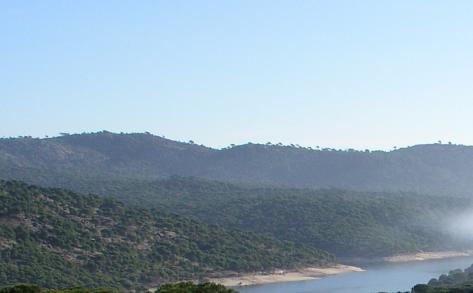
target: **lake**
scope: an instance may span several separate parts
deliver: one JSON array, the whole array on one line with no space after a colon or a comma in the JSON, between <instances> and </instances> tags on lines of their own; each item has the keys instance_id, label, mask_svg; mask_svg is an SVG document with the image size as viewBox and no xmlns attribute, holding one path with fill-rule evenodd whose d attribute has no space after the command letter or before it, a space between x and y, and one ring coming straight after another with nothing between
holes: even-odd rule
<instances>
[{"instance_id":1,"label":"lake","mask_svg":"<svg viewBox=\"0 0 473 293\"><path fill-rule=\"evenodd\" d=\"M459 268L463 269L469 267L473 262L473 256L460 257L432 260L397 263L383 264L368 266L364 272L359 272L347 273L330 276L315 280L268 284L262 285L243 287L236 289L242 293L367 293L384 291L385 292L409 291L415 284L428 282L432 278L436 278L441 274L446 273L451 270Z\"/></svg>"}]
</instances>

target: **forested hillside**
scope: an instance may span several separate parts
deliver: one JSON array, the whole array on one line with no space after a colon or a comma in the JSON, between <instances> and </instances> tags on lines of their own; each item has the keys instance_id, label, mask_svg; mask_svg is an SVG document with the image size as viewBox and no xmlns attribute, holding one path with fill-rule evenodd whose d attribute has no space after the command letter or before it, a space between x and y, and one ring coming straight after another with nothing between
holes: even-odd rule
<instances>
[{"instance_id":1,"label":"forested hillside","mask_svg":"<svg viewBox=\"0 0 473 293\"><path fill-rule=\"evenodd\" d=\"M124 293L125 291L112 288L91 288L79 287L55 289L47 289L39 287L35 285L21 284L17 285L0 288L0 293ZM165 284L155 291L149 291L147 292L162 293L238 293L236 290L230 289L218 284L206 282L206 283L195 284L191 282L181 282L173 284Z\"/></svg>"},{"instance_id":2,"label":"forested hillside","mask_svg":"<svg viewBox=\"0 0 473 293\"><path fill-rule=\"evenodd\" d=\"M436 278L431 279L427 284L419 284L413 287L412 293L469 293L473 291L473 265L468 268L464 270L460 269L452 270L448 274L444 274Z\"/></svg>"},{"instance_id":3,"label":"forested hillside","mask_svg":"<svg viewBox=\"0 0 473 293\"><path fill-rule=\"evenodd\" d=\"M342 186L363 189L410 189L408 183L454 193L449 186L454 185L466 190L473 181L466 180L472 173L468 171L472 148L452 145L429 145L389 152L369 152L314 150L282 146L249 144L222 150L212 149L190 143L180 143L149 134L118 134L102 132L93 134L69 135L46 139L20 138L0 140L0 177L21 179L45 186L56 186L81 192L113 197L132 206L155 208L165 214L170 212L228 229L237 229L304 244L316 249L322 249L342 257L376 257L421 250L471 248L468 242L461 242L446 233L444 225L440 220L449 215L459 213L473 206L472 200L459 194L455 198L423 195L415 192L349 191L338 188L311 189L284 187L273 187L279 185ZM390 187L379 176L399 183ZM201 177L181 177L171 174L197 175ZM219 178L226 181L207 180L202 177Z\"/></svg>"},{"instance_id":4,"label":"forested hillside","mask_svg":"<svg viewBox=\"0 0 473 293\"><path fill-rule=\"evenodd\" d=\"M263 271L278 268L288 268L311 265L325 265L334 259L326 252L300 244L280 241L246 232L231 231L153 210L126 207L116 200L89 195L85 196L67 190L41 188L14 181L0 181L0 285L29 282L49 288L58 288L74 286L134 288L143 285L154 285L170 281L196 279L235 272Z\"/></svg>"},{"instance_id":5,"label":"forested hillside","mask_svg":"<svg viewBox=\"0 0 473 293\"><path fill-rule=\"evenodd\" d=\"M282 240L290 240L324 249L338 256L357 257L380 257L398 253L446 249L471 248L471 244L456 239L446 231L445 219L473 207L473 200L459 197L453 198L435 197L418 194L377 192L358 192L335 189L324 189L320 190L266 187L211 181L197 178L173 177L152 181L127 180L123 181L110 181L98 180L83 182L73 188L86 192L111 195L131 205L157 208L228 228L245 230L273 236Z\"/></svg>"},{"instance_id":6,"label":"forested hillside","mask_svg":"<svg viewBox=\"0 0 473 293\"><path fill-rule=\"evenodd\" d=\"M0 139L0 177L10 179L20 179L35 183L55 185L62 179L56 174L69 175L74 178L87 177L151 179L173 175L202 177L224 181L241 182L296 187L335 187L345 189L380 191L415 191L423 193L448 194L471 194L473 189L473 147L447 144L420 145L388 152L322 149L311 149L294 146L249 144L218 150L190 143L182 143L145 133L141 134L118 134L107 132L67 135L45 139L23 138Z\"/></svg>"}]
</instances>

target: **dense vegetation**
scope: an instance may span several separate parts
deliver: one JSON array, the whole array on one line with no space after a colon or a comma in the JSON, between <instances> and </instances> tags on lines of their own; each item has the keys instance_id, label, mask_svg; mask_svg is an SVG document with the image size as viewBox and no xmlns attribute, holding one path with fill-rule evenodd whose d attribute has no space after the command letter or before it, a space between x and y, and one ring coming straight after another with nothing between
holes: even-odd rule
<instances>
[{"instance_id":1,"label":"dense vegetation","mask_svg":"<svg viewBox=\"0 0 473 293\"><path fill-rule=\"evenodd\" d=\"M206 283L195 284L191 282L180 282L182 283L169 284L165 284L155 291L155 293L238 293L234 290L225 288L224 286L213 283L206 282ZM101 288L97 289L92 288L78 287L58 289L47 289L41 288L35 285L20 284L7 287L0 288L0 293L121 293L122 291L114 289Z\"/></svg>"},{"instance_id":2,"label":"dense vegetation","mask_svg":"<svg viewBox=\"0 0 473 293\"><path fill-rule=\"evenodd\" d=\"M468 268L464 270L459 269L453 270L446 274L441 275L438 279L432 279L426 284L419 284L413 287L412 293L469 293L473 292L473 265Z\"/></svg>"},{"instance_id":3,"label":"dense vegetation","mask_svg":"<svg viewBox=\"0 0 473 293\"><path fill-rule=\"evenodd\" d=\"M326 250L338 256L358 257L383 256L404 252L461 248L460 242L455 239L443 229L445 220L449 215L457 213L473 206L471 199L434 197L408 193L367 192L352 192L335 189L312 190L308 189L294 189L267 187L258 187L174 176L168 179L152 181L125 180L119 181L96 180L77 185L74 188L87 192L112 195L130 204L159 208L212 224L217 224L228 228L246 230L268 235L281 239L303 243Z\"/></svg>"},{"instance_id":4,"label":"dense vegetation","mask_svg":"<svg viewBox=\"0 0 473 293\"><path fill-rule=\"evenodd\" d=\"M0 181L0 285L31 281L46 287L62 287L73 286L134 288L139 285L149 285L172 281L204 278L224 274L328 263L334 260L329 253L342 257L377 257L413 251L471 248L471 243L459 241L445 231L442 221L452 214L460 213L473 206L473 200L459 194L473 190L473 175L469 171L473 165L473 148L453 145L426 145L389 152L366 152L305 149L293 146L250 144L217 150L189 143L181 143L148 134L117 134L102 132L43 139L24 138L0 139L0 178L19 179L36 184L66 188L76 191L41 188L11 181ZM457 195L455 197L427 196L411 190ZM79 193L93 193L101 196L83 195ZM340 188L350 188L359 191L347 191ZM222 180L221 182L196 177Z\"/></svg>"},{"instance_id":5,"label":"dense vegetation","mask_svg":"<svg viewBox=\"0 0 473 293\"><path fill-rule=\"evenodd\" d=\"M0 288L0 293L119 293L123 291L111 288L93 288L75 287L59 289L45 289L35 285L23 284L14 285Z\"/></svg>"},{"instance_id":6,"label":"dense vegetation","mask_svg":"<svg viewBox=\"0 0 473 293\"><path fill-rule=\"evenodd\" d=\"M155 293L238 293L235 290L226 288L222 285L217 284L208 282L199 284L195 284L191 282L183 282L179 283L171 284L166 284L160 287Z\"/></svg>"},{"instance_id":7,"label":"dense vegetation","mask_svg":"<svg viewBox=\"0 0 473 293\"><path fill-rule=\"evenodd\" d=\"M323 265L333 260L328 253L291 242L284 242L246 232L231 231L156 211L137 208L128 208L116 200L83 195L60 189L41 188L14 181L0 181L0 285L6 285L21 282L33 283L49 288L58 288L74 286L131 288L140 285L153 285L175 280L201 279L205 277L233 272L263 271L275 268L287 268L310 265Z\"/></svg>"},{"instance_id":8,"label":"dense vegetation","mask_svg":"<svg viewBox=\"0 0 473 293\"><path fill-rule=\"evenodd\" d=\"M27 137L7 139L0 139L0 177L25 180L32 183L54 185L62 181L61 176L53 176L67 174L74 177L101 176L107 179L115 178L154 179L171 175L194 176L224 181L242 182L299 187L323 188L334 187L345 189L380 191L415 191L423 193L460 194L471 194L473 189L473 147L448 144L422 145L388 152L321 149L312 149L275 144L247 144L219 150L209 148L191 143L178 142L149 134L116 134L108 132L68 135L44 139L36 139Z\"/></svg>"}]
</instances>

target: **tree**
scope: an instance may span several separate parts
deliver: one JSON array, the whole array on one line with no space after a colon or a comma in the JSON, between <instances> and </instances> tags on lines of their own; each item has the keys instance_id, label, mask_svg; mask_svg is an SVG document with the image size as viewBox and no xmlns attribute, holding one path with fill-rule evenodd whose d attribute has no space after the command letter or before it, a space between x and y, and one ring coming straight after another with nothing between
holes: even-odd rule
<instances>
[{"instance_id":1,"label":"tree","mask_svg":"<svg viewBox=\"0 0 473 293\"><path fill-rule=\"evenodd\" d=\"M419 285L415 285L412 290L412 293L428 293L429 291L429 286L425 284L417 284Z\"/></svg>"},{"instance_id":2,"label":"tree","mask_svg":"<svg viewBox=\"0 0 473 293\"><path fill-rule=\"evenodd\" d=\"M21 284L19 285L8 287L2 288L0 289L0 293L39 293L41 292L41 288L35 285Z\"/></svg>"},{"instance_id":3,"label":"tree","mask_svg":"<svg viewBox=\"0 0 473 293\"><path fill-rule=\"evenodd\" d=\"M195 284L191 282L181 282L173 284L167 284L160 287L155 293L237 293L237 291L230 289L225 288L223 285L208 282L199 284Z\"/></svg>"}]
</instances>

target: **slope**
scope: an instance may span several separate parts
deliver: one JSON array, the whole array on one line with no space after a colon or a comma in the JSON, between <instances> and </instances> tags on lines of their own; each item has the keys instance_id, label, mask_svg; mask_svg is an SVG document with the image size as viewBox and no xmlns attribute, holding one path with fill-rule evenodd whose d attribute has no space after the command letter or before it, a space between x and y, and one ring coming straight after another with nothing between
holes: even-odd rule
<instances>
[{"instance_id":1,"label":"slope","mask_svg":"<svg viewBox=\"0 0 473 293\"><path fill-rule=\"evenodd\" d=\"M14 181L0 181L0 286L20 282L29 282L50 288L55 287L85 286L92 287L101 286L129 288L145 285L154 285L170 281L201 278L234 272L250 272L310 265L325 265L333 260L327 252L288 242L284 242L246 232L231 231L156 211L124 207L121 203L109 198L104 199L90 195L86 196L62 189L41 188Z\"/></svg>"}]
</instances>

